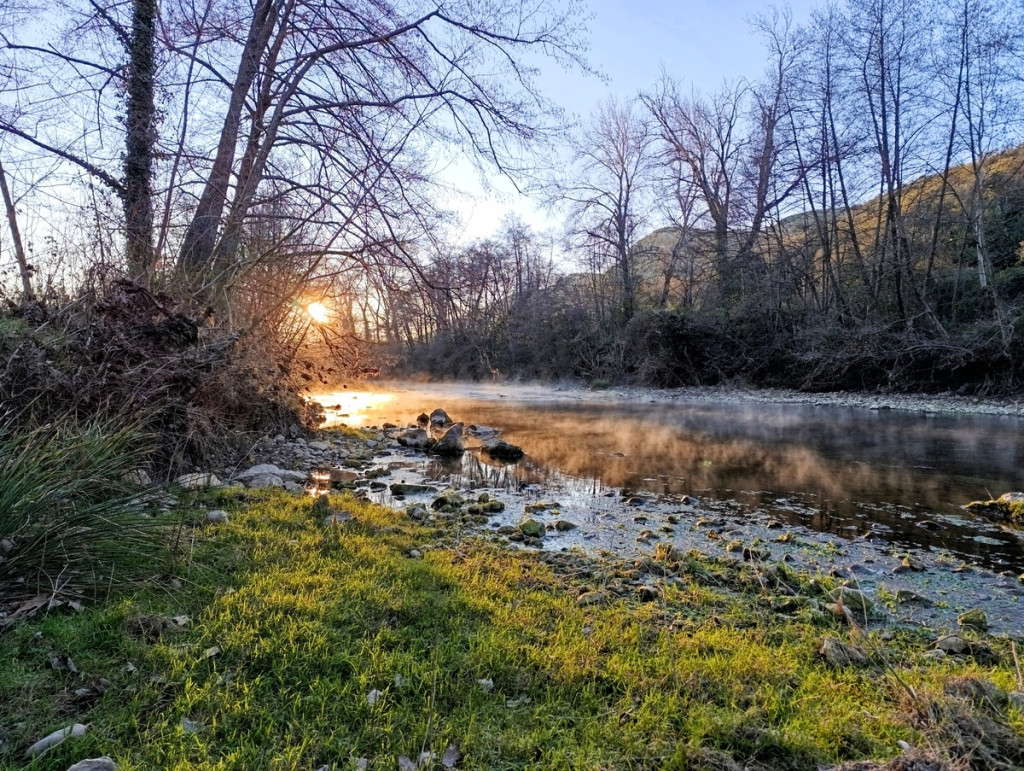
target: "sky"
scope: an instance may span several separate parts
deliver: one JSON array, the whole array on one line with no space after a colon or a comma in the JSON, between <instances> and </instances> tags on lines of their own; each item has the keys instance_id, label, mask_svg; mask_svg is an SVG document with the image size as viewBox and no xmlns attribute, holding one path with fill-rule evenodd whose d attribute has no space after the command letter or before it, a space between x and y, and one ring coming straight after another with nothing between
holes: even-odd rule
<instances>
[{"instance_id":1,"label":"sky","mask_svg":"<svg viewBox=\"0 0 1024 771\"><path fill-rule=\"evenodd\" d=\"M686 88L691 84L697 91L712 92L725 82L741 78L754 79L761 75L766 60L758 38L750 29L747 19L769 10L773 3L749 0L590 0L591 19L588 57L592 65L606 76L607 82L577 74L565 74L552 62L542 69L540 84L551 98L568 111L584 119L609 95L626 102L640 91L654 88L664 71ZM559 226L549 209L536 201L516 195L511 184L495 175L487 178L497 192L485 193L469 161L454 162L444 175L452 186L465 191L463 196L453 196L449 203L459 213L463 224L452 233L464 244L494 234L506 214L513 213L538 230ZM823 0L792 0L775 3L779 8L789 5L795 26L807 22L813 9L823 5Z\"/></svg>"}]
</instances>

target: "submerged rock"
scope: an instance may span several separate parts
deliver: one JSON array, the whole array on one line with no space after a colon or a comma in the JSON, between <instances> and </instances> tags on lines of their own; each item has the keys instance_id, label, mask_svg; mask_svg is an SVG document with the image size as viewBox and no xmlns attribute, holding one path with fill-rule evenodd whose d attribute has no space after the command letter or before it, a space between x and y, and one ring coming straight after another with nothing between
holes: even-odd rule
<instances>
[{"instance_id":1,"label":"submerged rock","mask_svg":"<svg viewBox=\"0 0 1024 771\"><path fill-rule=\"evenodd\" d=\"M524 458L525 452L518 446L510 443L498 438L492 438L485 441L482 445L481 450L494 459L507 462L516 462Z\"/></svg>"},{"instance_id":2,"label":"submerged rock","mask_svg":"<svg viewBox=\"0 0 1024 771\"><path fill-rule=\"evenodd\" d=\"M401 483L392 483L389 487L392 495L397 496L404 496L429 492L436 492L436 488L423 484Z\"/></svg>"}]
</instances>

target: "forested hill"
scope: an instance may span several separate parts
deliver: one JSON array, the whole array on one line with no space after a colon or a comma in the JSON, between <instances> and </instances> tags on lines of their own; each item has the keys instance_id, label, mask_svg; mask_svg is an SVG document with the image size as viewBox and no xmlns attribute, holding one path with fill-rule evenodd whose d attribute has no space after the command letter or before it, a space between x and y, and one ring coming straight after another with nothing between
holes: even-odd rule
<instances>
[{"instance_id":1,"label":"forested hill","mask_svg":"<svg viewBox=\"0 0 1024 771\"><path fill-rule=\"evenodd\" d=\"M848 207L815 207L783 217L756 233L736 226L721 237L712 227L676 225L660 228L636 240L628 255L631 314L623 317L623 262L608 262L603 269L557 275L546 285L515 293L500 307L483 299L476 309L455 309L450 322L427 339L406 346L407 366L438 375L488 377L494 374L622 381L658 385L707 384L735 378L753 384L820 390L840 389L953 390L969 392L1016 392L1021 387L1024 301L1024 148L1019 147L914 179L897 190ZM462 255L462 276L480 275L483 259L498 273L506 245L499 240L482 253L471 249Z\"/></svg>"}]
</instances>

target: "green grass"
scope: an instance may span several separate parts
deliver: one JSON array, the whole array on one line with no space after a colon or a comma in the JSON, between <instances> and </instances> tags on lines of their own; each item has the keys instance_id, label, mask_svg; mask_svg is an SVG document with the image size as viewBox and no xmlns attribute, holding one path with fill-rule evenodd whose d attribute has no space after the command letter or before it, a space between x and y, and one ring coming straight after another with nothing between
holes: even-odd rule
<instances>
[{"instance_id":1,"label":"green grass","mask_svg":"<svg viewBox=\"0 0 1024 771\"><path fill-rule=\"evenodd\" d=\"M819 763L899 754L898 740L942 752L954 742L916 706L927 704L952 676L984 676L1003 689L1013 689L1014 675L1005 641L989 641L1004 657L1000 666L923 661L919 654L929 646L918 633L900 631L893 641L860 640L869 650L883 645L888 663L835 671L815 654L823 635L850 636L839 621L799 613L785 619L771 609L778 604L749 568L688 554L681 562L678 582L662 586L660 600L644 603L622 596L606 604L578 607L575 597L584 590L614 591L637 577L625 566L522 551L415 526L398 514L345 498L332 501L356 514L352 527L325 527L310 512L311 501L274 493L237 496L213 492L200 502L230 510L230 524L183 532L188 548L178 564L179 589L163 581L72 615L55 615L17 625L0 637L0 695L1 767L23 768L22 752L34 740L73 721L91 724L86 738L64 743L29 767L64 770L76 760L108 753L125 769L273 769L354 768L357 757L369 758L372 769L395 769L397 756L460 747L460 768L608 769L725 768L723 756L754 768L814 768ZM987 718L1020 738L1024 720L1013 708ZM190 615L188 626L162 628L139 621ZM80 674L47 666L56 655L71 655ZM101 696L73 695L103 678L109 682ZM200 731L186 733L182 719L201 723ZM376 688L383 696L372 706L366 696ZM893 672L916 692L912 700Z\"/></svg>"}]
</instances>

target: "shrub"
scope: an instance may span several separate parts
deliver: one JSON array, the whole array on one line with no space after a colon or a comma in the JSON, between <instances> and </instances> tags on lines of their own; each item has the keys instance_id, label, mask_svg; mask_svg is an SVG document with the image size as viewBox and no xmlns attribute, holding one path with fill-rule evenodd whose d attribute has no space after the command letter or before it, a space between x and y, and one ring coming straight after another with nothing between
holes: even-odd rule
<instances>
[{"instance_id":1,"label":"shrub","mask_svg":"<svg viewBox=\"0 0 1024 771\"><path fill-rule=\"evenodd\" d=\"M162 551L153 521L140 514L135 499L139 491L128 473L135 469L148 444L137 423L97 418L83 425L67 420L31 428L10 429L0 436L0 581L0 601L26 599L40 595L77 594L135 579L153 571Z\"/></svg>"}]
</instances>

